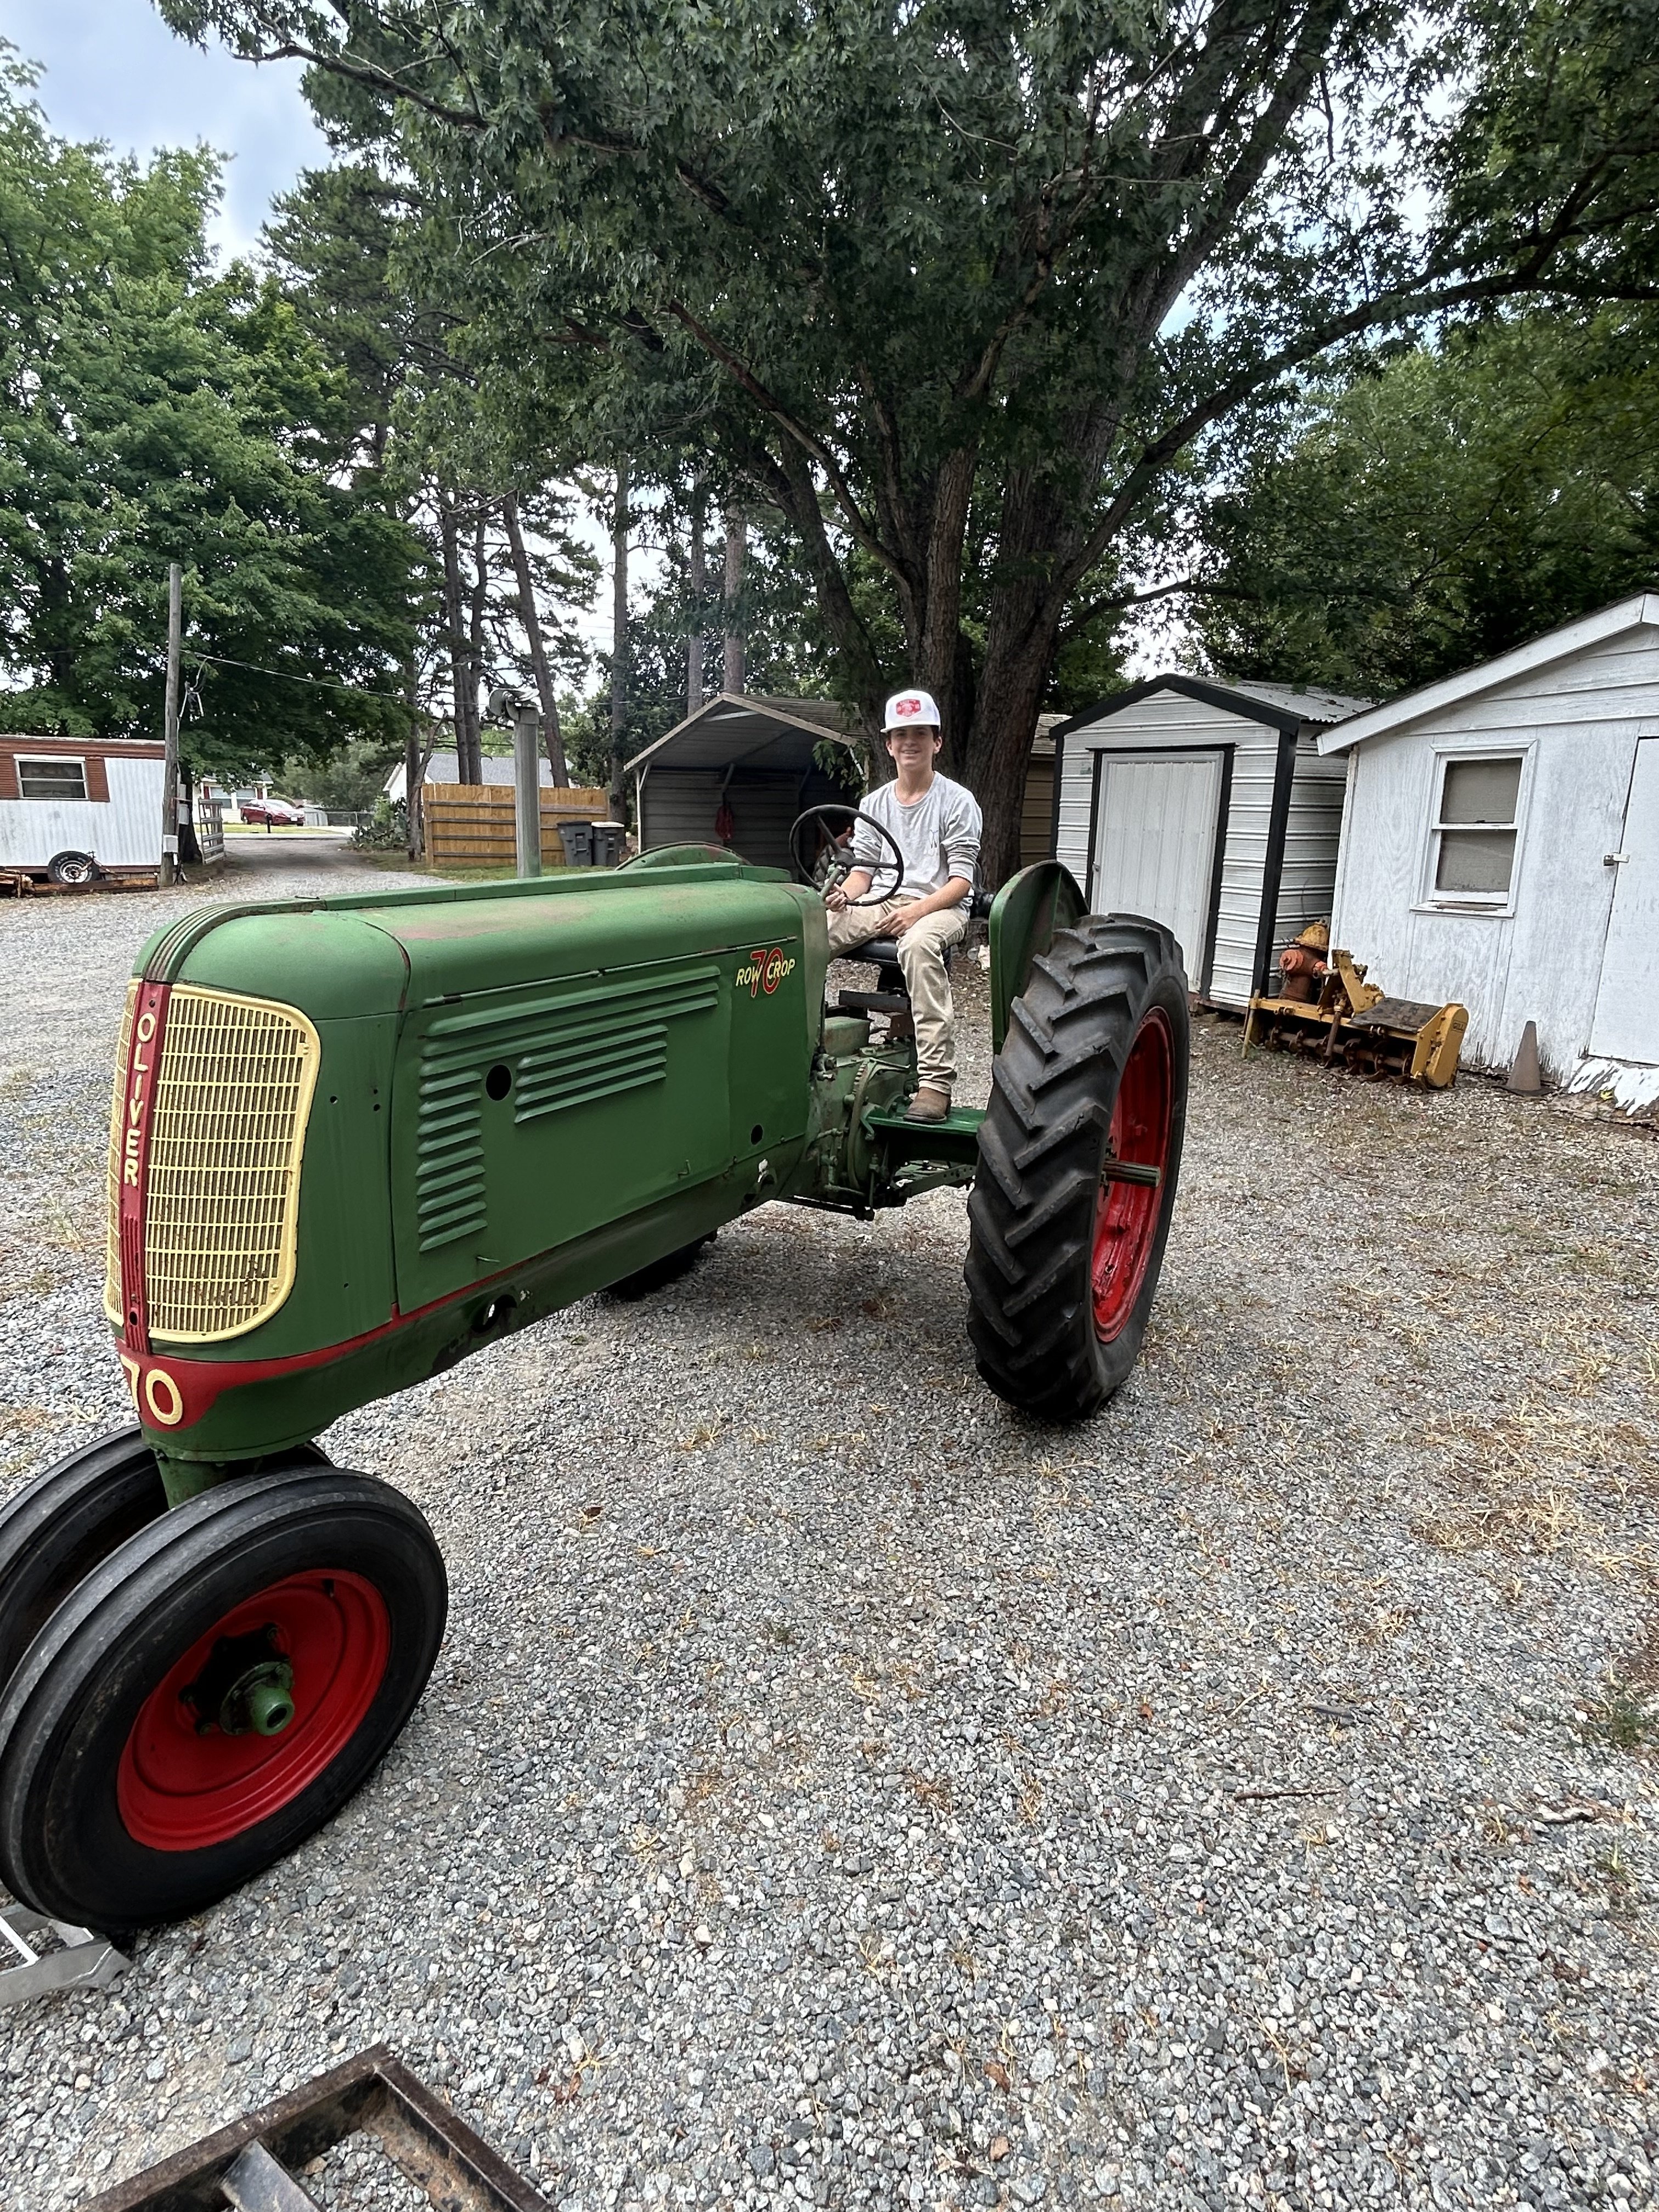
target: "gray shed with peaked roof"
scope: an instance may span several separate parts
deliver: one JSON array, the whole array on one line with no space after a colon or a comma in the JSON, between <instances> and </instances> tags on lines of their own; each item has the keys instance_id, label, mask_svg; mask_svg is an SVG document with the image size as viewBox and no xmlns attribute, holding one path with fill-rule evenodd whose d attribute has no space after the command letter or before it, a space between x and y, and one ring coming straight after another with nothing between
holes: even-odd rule
<instances>
[{"instance_id":1,"label":"gray shed with peaked roof","mask_svg":"<svg viewBox=\"0 0 1659 2212\"><path fill-rule=\"evenodd\" d=\"M1182 945L1190 988L1212 1003L1242 1009L1272 975L1279 950L1308 923L1331 913L1346 779L1319 750L1319 735L1368 702L1267 682L1231 684L1171 672L1150 678L1063 724L1055 732L1054 852L1083 885L1091 911L1140 913L1170 926Z\"/></svg>"},{"instance_id":2,"label":"gray shed with peaked roof","mask_svg":"<svg viewBox=\"0 0 1659 2212\"><path fill-rule=\"evenodd\" d=\"M846 738L846 712L834 702L721 693L629 762L625 771L635 779L636 819L641 851L687 842L726 842L750 863L787 868L789 827L799 814L813 805L855 799L863 782L860 761ZM843 748L847 775L840 781L827 773L814 755L827 742Z\"/></svg>"}]
</instances>

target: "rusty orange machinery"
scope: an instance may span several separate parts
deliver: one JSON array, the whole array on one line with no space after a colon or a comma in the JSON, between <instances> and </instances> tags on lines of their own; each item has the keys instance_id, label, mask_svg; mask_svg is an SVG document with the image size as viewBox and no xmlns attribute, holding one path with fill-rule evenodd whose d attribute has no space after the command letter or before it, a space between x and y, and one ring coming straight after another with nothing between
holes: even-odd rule
<instances>
[{"instance_id":1,"label":"rusty orange machinery","mask_svg":"<svg viewBox=\"0 0 1659 2212\"><path fill-rule=\"evenodd\" d=\"M1393 1078L1440 1090L1455 1079L1468 1019L1467 1009L1455 1002L1438 1006L1390 997L1366 978L1366 969L1343 949L1330 950L1328 924L1318 922L1307 928L1280 956L1279 990L1251 997L1243 1046L1270 1045L1316 1055L1376 1079Z\"/></svg>"}]
</instances>

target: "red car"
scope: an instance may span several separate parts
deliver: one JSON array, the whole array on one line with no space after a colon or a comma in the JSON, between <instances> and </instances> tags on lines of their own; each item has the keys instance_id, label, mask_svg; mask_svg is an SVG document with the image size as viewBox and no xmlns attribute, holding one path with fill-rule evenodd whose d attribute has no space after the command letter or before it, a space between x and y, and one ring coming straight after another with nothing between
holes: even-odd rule
<instances>
[{"instance_id":1,"label":"red car","mask_svg":"<svg viewBox=\"0 0 1659 2212\"><path fill-rule=\"evenodd\" d=\"M301 826L305 821L303 809L291 802L272 797L265 799L252 798L239 802L240 818L245 823L274 826Z\"/></svg>"}]
</instances>

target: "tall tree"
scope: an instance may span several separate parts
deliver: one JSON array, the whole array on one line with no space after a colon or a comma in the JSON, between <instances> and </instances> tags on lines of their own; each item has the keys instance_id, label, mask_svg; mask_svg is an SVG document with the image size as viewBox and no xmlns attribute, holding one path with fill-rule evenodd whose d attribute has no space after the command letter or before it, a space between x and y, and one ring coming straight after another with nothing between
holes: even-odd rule
<instances>
[{"instance_id":1,"label":"tall tree","mask_svg":"<svg viewBox=\"0 0 1659 2212\"><path fill-rule=\"evenodd\" d=\"M1659 319L1650 307L1577 317L1540 314L1491 322L1314 387L1288 418L1263 427L1202 510L1201 532L1215 558L1193 617L1213 663L1224 672L1322 684L1380 696L1490 658L1625 593L1648 587L1659 570Z\"/></svg>"},{"instance_id":2,"label":"tall tree","mask_svg":"<svg viewBox=\"0 0 1659 2212\"><path fill-rule=\"evenodd\" d=\"M11 727L105 735L157 735L161 728L168 563L184 564L185 668L195 713L187 746L195 764L237 775L298 753L324 757L358 732L402 733L398 680L412 633L422 550L396 517L372 459L359 453L347 386L307 337L283 289L239 264L214 275L204 228L217 191L216 159L204 152L158 155L146 169L55 138L29 97L29 72L0 57L0 659L9 675L0 708Z\"/></svg>"},{"instance_id":3,"label":"tall tree","mask_svg":"<svg viewBox=\"0 0 1659 2212\"><path fill-rule=\"evenodd\" d=\"M565 0L459 0L438 17L386 0L326 11L310 0L158 0L171 22L193 34L212 23L249 57L302 56L335 130L386 144L453 211L477 336L527 374L575 348L598 365L611 438L701 434L793 526L840 658L843 686L872 726L892 673L854 589L856 560L878 571L896 611L908 670L941 696L953 754L988 807L987 868L1000 876L1017 859L1019 799L1036 715L1076 605L1100 612L1135 602L1136 528L1165 474L1208 427L1334 348L1528 292L1620 296L1650 287L1659 163L1651 10L1602 0L1184 0L1149 13L1109 0L1036 0L1017 11L957 0L919 9L742 0L713 11L678 0L626 0L596 11Z\"/></svg>"}]
</instances>

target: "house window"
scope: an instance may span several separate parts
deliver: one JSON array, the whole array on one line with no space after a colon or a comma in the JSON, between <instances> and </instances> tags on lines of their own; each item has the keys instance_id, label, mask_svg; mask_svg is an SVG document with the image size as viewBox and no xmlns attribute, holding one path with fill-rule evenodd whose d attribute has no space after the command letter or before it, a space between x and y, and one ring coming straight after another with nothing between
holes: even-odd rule
<instances>
[{"instance_id":1,"label":"house window","mask_svg":"<svg viewBox=\"0 0 1659 2212\"><path fill-rule=\"evenodd\" d=\"M1432 898L1444 903L1504 906L1510 897L1516 853L1518 805L1524 755L1508 754L1443 758L1432 836Z\"/></svg>"},{"instance_id":2,"label":"house window","mask_svg":"<svg viewBox=\"0 0 1659 2212\"><path fill-rule=\"evenodd\" d=\"M29 759L20 757L16 763L21 798L24 799L65 800L86 800L88 793L84 764L79 760L53 759Z\"/></svg>"}]
</instances>

